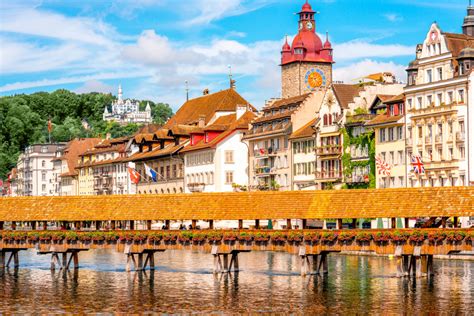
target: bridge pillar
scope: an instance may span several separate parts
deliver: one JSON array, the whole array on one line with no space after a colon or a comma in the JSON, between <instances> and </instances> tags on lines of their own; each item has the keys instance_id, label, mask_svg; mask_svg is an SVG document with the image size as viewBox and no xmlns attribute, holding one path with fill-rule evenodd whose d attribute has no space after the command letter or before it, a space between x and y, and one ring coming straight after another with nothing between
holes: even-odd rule
<instances>
[{"instance_id":1,"label":"bridge pillar","mask_svg":"<svg viewBox=\"0 0 474 316\"><path fill-rule=\"evenodd\" d=\"M6 268L5 267L5 252L2 250L0 250L0 269Z\"/></svg>"},{"instance_id":2,"label":"bridge pillar","mask_svg":"<svg viewBox=\"0 0 474 316\"><path fill-rule=\"evenodd\" d=\"M151 230L152 228L152 221L151 220L147 220L146 222L147 230Z\"/></svg>"},{"instance_id":3,"label":"bridge pillar","mask_svg":"<svg viewBox=\"0 0 474 316\"><path fill-rule=\"evenodd\" d=\"M255 221L255 229L260 229L260 221L261 220L257 219Z\"/></svg>"},{"instance_id":4,"label":"bridge pillar","mask_svg":"<svg viewBox=\"0 0 474 316\"><path fill-rule=\"evenodd\" d=\"M458 217L453 217L453 228L457 228L458 224Z\"/></svg>"},{"instance_id":5,"label":"bridge pillar","mask_svg":"<svg viewBox=\"0 0 474 316\"><path fill-rule=\"evenodd\" d=\"M352 228L355 229L357 228L357 218L353 218L352 221Z\"/></svg>"},{"instance_id":6,"label":"bridge pillar","mask_svg":"<svg viewBox=\"0 0 474 316\"><path fill-rule=\"evenodd\" d=\"M43 221L43 230L47 230L47 221Z\"/></svg>"},{"instance_id":7,"label":"bridge pillar","mask_svg":"<svg viewBox=\"0 0 474 316\"><path fill-rule=\"evenodd\" d=\"M12 221L11 224L11 228L12 230L16 230L17 225L15 221Z\"/></svg>"},{"instance_id":8,"label":"bridge pillar","mask_svg":"<svg viewBox=\"0 0 474 316\"><path fill-rule=\"evenodd\" d=\"M441 222L441 224L442 228L446 228L447 224L447 217L442 217Z\"/></svg>"},{"instance_id":9,"label":"bridge pillar","mask_svg":"<svg viewBox=\"0 0 474 316\"><path fill-rule=\"evenodd\" d=\"M192 224L191 225L193 230L195 230L197 225L197 220L192 220Z\"/></svg>"},{"instance_id":10,"label":"bridge pillar","mask_svg":"<svg viewBox=\"0 0 474 316\"><path fill-rule=\"evenodd\" d=\"M209 229L214 229L214 220L209 220Z\"/></svg>"},{"instance_id":11,"label":"bridge pillar","mask_svg":"<svg viewBox=\"0 0 474 316\"><path fill-rule=\"evenodd\" d=\"M307 225L307 220L306 219L302 219L302 228L300 229L306 229Z\"/></svg>"},{"instance_id":12,"label":"bridge pillar","mask_svg":"<svg viewBox=\"0 0 474 316\"><path fill-rule=\"evenodd\" d=\"M239 219L241 220L238 220L238 227L239 229L243 229L243 220Z\"/></svg>"},{"instance_id":13,"label":"bridge pillar","mask_svg":"<svg viewBox=\"0 0 474 316\"><path fill-rule=\"evenodd\" d=\"M336 228L336 229L340 229L338 230L342 229L343 225L343 221L342 219L337 219Z\"/></svg>"},{"instance_id":14,"label":"bridge pillar","mask_svg":"<svg viewBox=\"0 0 474 316\"><path fill-rule=\"evenodd\" d=\"M2 221L0 221L0 230L3 230L4 228L4 222Z\"/></svg>"},{"instance_id":15,"label":"bridge pillar","mask_svg":"<svg viewBox=\"0 0 474 316\"><path fill-rule=\"evenodd\" d=\"M404 228L409 228L409 218L404 218Z\"/></svg>"},{"instance_id":16,"label":"bridge pillar","mask_svg":"<svg viewBox=\"0 0 474 316\"><path fill-rule=\"evenodd\" d=\"M291 219L287 219L287 229L290 230L292 229L292 226Z\"/></svg>"},{"instance_id":17,"label":"bridge pillar","mask_svg":"<svg viewBox=\"0 0 474 316\"><path fill-rule=\"evenodd\" d=\"M317 272L319 275L322 271L323 274L328 274L328 262L327 258L328 254L327 252L321 252L320 257L320 259Z\"/></svg>"},{"instance_id":18,"label":"bridge pillar","mask_svg":"<svg viewBox=\"0 0 474 316\"><path fill-rule=\"evenodd\" d=\"M36 230L36 221L32 221L31 224L31 226L32 230Z\"/></svg>"},{"instance_id":19,"label":"bridge pillar","mask_svg":"<svg viewBox=\"0 0 474 316\"><path fill-rule=\"evenodd\" d=\"M165 220L165 229L169 230L170 228L170 220Z\"/></svg>"},{"instance_id":20,"label":"bridge pillar","mask_svg":"<svg viewBox=\"0 0 474 316\"><path fill-rule=\"evenodd\" d=\"M129 222L129 228L130 230L134 230L135 228L135 221L131 220Z\"/></svg>"},{"instance_id":21,"label":"bridge pillar","mask_svg":"<svg viewBox=\"0 0 474 316\"><path fill-rule=\"evenodd\" d=\"M111 230L115 230L116 228L116 221L112 220L110 224L110 226Z\"/></svg>"}]
</instances>

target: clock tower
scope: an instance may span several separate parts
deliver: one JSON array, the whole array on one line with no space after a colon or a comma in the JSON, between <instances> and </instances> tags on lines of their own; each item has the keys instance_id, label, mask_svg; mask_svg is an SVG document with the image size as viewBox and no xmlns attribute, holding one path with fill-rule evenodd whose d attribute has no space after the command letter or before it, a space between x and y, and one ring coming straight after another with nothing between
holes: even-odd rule
<instances>
[{"instance_id":1,"label":"clock tower","mask_svg":"<svg viewBox=\"0 0 474 316\"><path fill-rule=\"evenodd\" d=\"M282 91L282 97L287 98L297 96L319 89L323 89L329 86L332 81L332 64L334 63L332 53L332 47L327 34L324 45L316 32L315 12L307 0L299 13L298 29L298 33L293 40L291 47L286 40L282 48L281 55Z\"/></svg>"}]
</instances>

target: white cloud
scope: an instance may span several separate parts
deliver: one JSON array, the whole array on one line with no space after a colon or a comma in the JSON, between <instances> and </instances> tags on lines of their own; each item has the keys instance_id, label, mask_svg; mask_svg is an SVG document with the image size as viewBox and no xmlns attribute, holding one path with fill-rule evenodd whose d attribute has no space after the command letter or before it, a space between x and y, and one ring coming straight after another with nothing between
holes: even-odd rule
<instances>
[{"instance_id":1,"label":"white cloud","mask_svg":"<svg viewBox=\"0 0 474 316\"><path fill-rule=\"evenodd\" d=\"M74 92L79 93L99 92L100 93L111 93L115 91L115 88L112 86L104 83L98 80L89 80L91 81L86 81L83 85L75 89Z\"/></svg>"},{"instance_id":2,"label":"white cloud","mask_svg":"<svg viewBox=\"0 0 474 316\"><path fill-rule=\"evenodd\" d=\"M344 67L335 67L333 74L333 80L338 81L343 81L346 83L356 83L363 77L373 73L384 72L391 72L395 75L397 79L403 81L405 77L405 72L406 66L397 64L393 62L381 62L369 59L364 59L366 60L359 61Z\"/></svg>"},{"instance_id":3,"label":"white cloud","mask_svg":"<svg viewBox=\"0 0 474 316\"><path fill-rule=\"evenodd\" d=\"M388 13L383 15L388 21L393 22L398 22L403 20L403 17L395 13Z\"/></svg>"},{"instance_id":4,"label":"white cloud","mask_svg":"<svg viewBox=\"0 0 474 316\"><path fill-rule=\"evenodd\" d=\"M71 77L63 77L55 79L46 79L31 81L25 81L6 84L0 87L0 92L4 92L32 88L52 86L69 84L74 83L81 83L90 81L101 80L106 80L122 78L138 78L144 76L143 72L123 72L117 72L113 73L100 73L91 75Z\"/></svg>"},{"instance_id":5,"label":"white cloud","mask_svg":"<svg viewBox=\"0 0 474 316\"><path fill-rule=\"evenodd\" d=\"M334 53L334 58L336 61L355 60L363 58L385 58L414 55L414 47L397 44L375 44L370 42L357 40L347 42L333 45Z\"/></svg>"}]
</instances>

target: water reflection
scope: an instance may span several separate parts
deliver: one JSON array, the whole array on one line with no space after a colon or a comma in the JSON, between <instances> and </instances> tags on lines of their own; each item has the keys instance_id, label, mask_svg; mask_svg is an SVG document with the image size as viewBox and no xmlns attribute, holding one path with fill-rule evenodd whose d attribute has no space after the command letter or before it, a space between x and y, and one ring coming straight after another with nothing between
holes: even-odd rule
<instances>
[{"instance_id":1,"label":"water reflection","mask_svg":"<svg viewBox=\"0 0 474 316\"><path fill-rule=\"evenodd\" d=\"M435 260L435 277L431 280L424 278L414 279L396 278L396 261L379 257L329 256L329 276L313 276L304 278L300 276L298 257L284 253L258 252L240 254L241 273L213 275L212 270L213 262L212 255L187 251L169 251L155 255L157 270L151 271L125 273L126 255L109 250L95 250L79 254L81 270L61 271L50 271L50 257L23 252L20 258L20 269L0 270L0 312L33 313L48 313L71 312L76 313L109 312L208 312L263 312L352 313L437 313L441 311L452 313L469 313L474 307L474 297L473 276L474 262Z\"/></svg>"}]
</instances>

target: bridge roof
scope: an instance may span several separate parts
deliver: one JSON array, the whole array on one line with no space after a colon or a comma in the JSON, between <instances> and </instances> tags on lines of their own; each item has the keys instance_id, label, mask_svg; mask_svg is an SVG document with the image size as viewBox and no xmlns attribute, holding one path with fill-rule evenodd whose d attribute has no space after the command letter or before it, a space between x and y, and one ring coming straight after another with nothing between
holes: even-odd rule
<instances>
[{"instance_id":1,"label":"bridge roof","mask_svg":"<svg viewBox=\"0 0 474 316\"><path fill-rule=\"evenodd\" d=\"M474 216L474 187L442 187L433 188L351 190L269 192L219 193L151 195L77 196L47 197L24 197L0 198L0 221L27 221L56 220L61 221L106 220L200 220L221 220L284 219L288 218L297 219L411 217Z\"/></svg>"}]
</instances>

